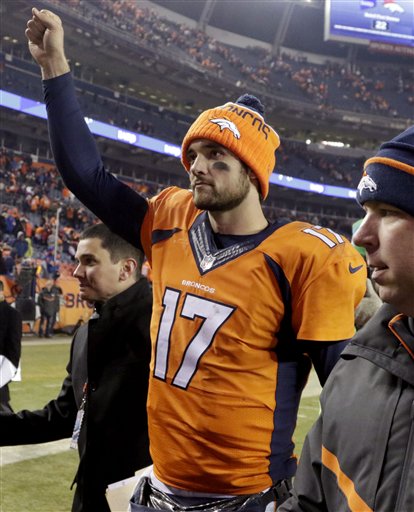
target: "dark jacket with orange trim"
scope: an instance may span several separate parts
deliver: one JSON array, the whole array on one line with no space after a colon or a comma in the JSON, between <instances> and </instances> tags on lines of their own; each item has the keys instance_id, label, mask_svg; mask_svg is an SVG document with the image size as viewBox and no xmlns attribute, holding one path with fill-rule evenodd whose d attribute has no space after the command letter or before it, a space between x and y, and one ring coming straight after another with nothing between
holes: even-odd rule
<instances>
[{"instance_id":1,"label":"dark jacket with orange trim","mask_svg":"<svg viewBox=\"0 0 414 512\"><path fill-rule=\"evenodd\" d=\"M306 438L294 484L293 496L279 508L277 512L350 512L405 512L414 511L414 319L399 315L390 305L384 304L377 313L354 338L345 350L323 389L321 396L322 413Z\"/></svg>"}]
</instances>

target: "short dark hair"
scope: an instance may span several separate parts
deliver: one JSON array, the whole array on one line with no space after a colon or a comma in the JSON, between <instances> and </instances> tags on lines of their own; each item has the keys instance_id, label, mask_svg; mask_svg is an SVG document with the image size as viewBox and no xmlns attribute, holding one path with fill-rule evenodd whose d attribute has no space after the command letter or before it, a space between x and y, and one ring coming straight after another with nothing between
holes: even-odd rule
<instances>
[{"instance_id":1,"label":"short dark hair","mask_svg":"<svg viewBox=\"0 0 414 512\"><path fill-rule=\"evenodd\" d=\"M137 270L135 276L138 280L141 274L141 269L144 259L144 255L141 250L133 246L128 242L113 232L103 223L99 223L88 227L81 232L79 240L82 240L92 238L100 239L102 247L109 252L111 261L115 263L124 258L132 258L136 260L137 264Z\"/></svg>"}]
</instances>

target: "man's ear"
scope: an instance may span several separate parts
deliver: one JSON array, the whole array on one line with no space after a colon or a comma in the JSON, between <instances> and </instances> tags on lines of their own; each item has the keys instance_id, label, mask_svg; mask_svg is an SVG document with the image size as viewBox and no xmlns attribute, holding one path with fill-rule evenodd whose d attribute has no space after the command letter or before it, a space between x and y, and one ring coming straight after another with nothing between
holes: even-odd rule
<instances>
[{"instance_id":1,"label":"man's ear","mask_svg":"<svg viewBox=\"0 0 414 512\"><path fill-rule=\"evenodd\" d=\"M257 191L259 195L260 202L262 202L262 197L260 189L260 184L258 179L255 173L249 168L247 168L246 171L250 181L253 184Z\"/></svg>"},{"instance_id":2,"label":"man's ear","mask_svg":"<svg viewBox=\"0 0 414 512\"><path fill-rule=\"evenodd\" d=\"M251 169L246 166L246 173L249 178L249 179L257 188L259 185L258 180L255 174Z\"/></svg>"},{"instance_id":3,"label":"man's ear","mask_svg":"<svg viewBox=\"0 0 414 512\"><path fill-rule=\"evenodd\" d=\"M138 265L136 260L132 258L127 258L122 260L122 263L120 271L120 280L123 281L127 280L127 279L135 274Z\"/></svg>"}]
</instances>

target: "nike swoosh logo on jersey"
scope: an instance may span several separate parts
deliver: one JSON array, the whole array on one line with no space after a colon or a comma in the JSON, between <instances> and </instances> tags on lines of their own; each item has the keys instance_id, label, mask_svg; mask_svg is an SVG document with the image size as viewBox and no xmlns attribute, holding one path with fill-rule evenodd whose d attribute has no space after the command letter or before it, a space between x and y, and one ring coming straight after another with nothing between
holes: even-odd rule
<instances>
[{"instance_id":1,"label":"nike swoosh logo on jersey","mask_svg":"<svg viewBox=\"0 0 414 512\"><path fill-rule=\"evenodd\" d=\"M351 274L355 273L361 269L365 265L361 265L354 267L352 267L351 263L349 263L349 271Z\"/></svg>"}]
</instances>

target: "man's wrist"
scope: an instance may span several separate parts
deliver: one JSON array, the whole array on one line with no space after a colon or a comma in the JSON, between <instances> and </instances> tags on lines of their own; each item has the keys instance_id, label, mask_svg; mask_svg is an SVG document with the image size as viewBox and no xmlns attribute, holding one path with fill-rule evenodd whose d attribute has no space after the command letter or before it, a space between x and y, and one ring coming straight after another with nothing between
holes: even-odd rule
<instances>
[{"instance_id":1,"label":"man's wrist","mask_svg":"<svg viewBox=\"0 0 414 512\"><path fill-rule=\"evenodd\" d=\"M64 74L70 72L70 66L66 60L62 60L54 62L49 62L46 66L42 66L41 69L42 79L45 80L55 78Z\"/></svg>"}]
</instances>

